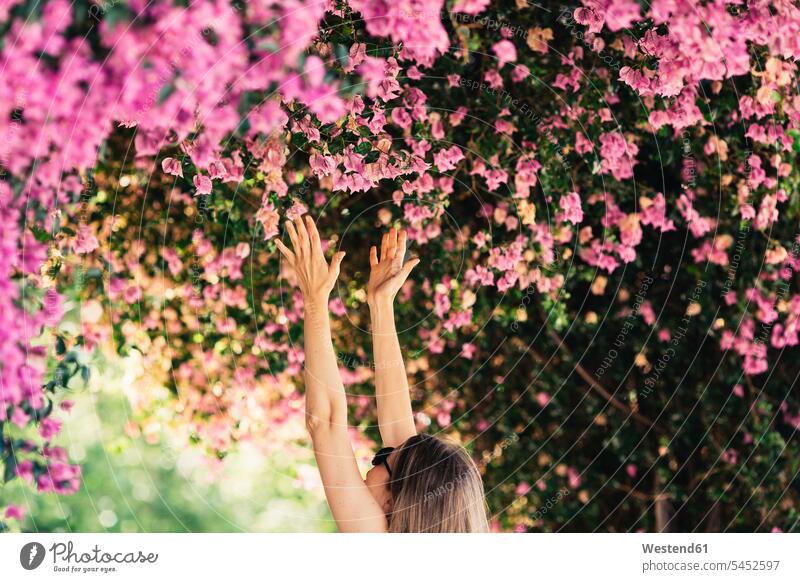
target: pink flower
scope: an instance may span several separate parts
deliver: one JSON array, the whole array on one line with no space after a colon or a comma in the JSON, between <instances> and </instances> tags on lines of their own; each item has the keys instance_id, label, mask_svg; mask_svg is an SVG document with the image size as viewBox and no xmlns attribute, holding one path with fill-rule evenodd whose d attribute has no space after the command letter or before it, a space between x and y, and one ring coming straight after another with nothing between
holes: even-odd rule
<instances>
[{"instance_id":1,"label":"pink flower","mask_svg":"<svg viewBox=\"0 0 800 582\"><path fill-rule=\"evenodd\" d=\"M649 326L654 325L657 319L656 313L652 306L652 303L648 300L646 300L641 303L640 310L640 314L645 323Z\"/></svg>"},{"instance_id":2,"label":"pink flower","mask_svg":"<svg viewBox=\"0 0 800 582\"><path fill-rule=\"evenodd\" d=\"M588 26L588 32L595 33L601 32L604 20L602 16L598 14L598 12L591 8L580 7L575 10L573 14L574 20L580 24Z\"/></svg>"},{"instance_id":3,"label":"pink flower","mask_svg":"<svg viewBox=\"0 0 800 582\"><path fill-rule=\"evenodd\" d=\"M330 312L336 316L341 317L345 316L347 312L346 308L341 298L337 297L329 301L329 308Z\"/></svg>"},{"instance_id":4,"label":"pink flower","mask_svg":"<svg viewBox=\"0 0 800 582\"><path fill-rule=\"evenodd\" d=\"M755 357L749 355L744 358L743 369L746 375L758 375L767 371L768 367L768 363L765 358Z\"/></svg>"},{"instance_id":5,"label":"pink flower","mask_svg":"<svg viewBox=\"0 0 800 582\"><path fill-rule=\"evenodd\" d=\"M469 360L473 359L478 347L471 343L463 343L460 356Z\"/></svg>"},{"instance_id":6,"label":"pink flower","mask_svg":"<svg viewBox=\"0 0 800 582\"><path fill-rule=\"evenodd\" d=\"M43 324L46 326L56 326L63 316L63 297L53 288L49 288L43 296L41 313L43 317Z\"/></svg>"},{"instance_id":7,"label":"pink flower","mask_svg":"<svg viewBox=\"0 0 800 582\"><path fill-rule=\"evenodd\" d=\"M389 37L395 42L402 42L404 47L401 53L401 58L414 60L419 64L427 66L431 65L436 57L446 52L450 44L447 33L441 23L441 14L444 2L440 0L397 2L376 2L372 0L350 0L349 4L353 10L361 13L367 30L371 35Z\"/></svg>"},{"instance_id":8,"label":"pink flower","mask_svg":"<svg viewBox=\"0 0 800 582\"><path fill-rule=\"evenodd\" d=\"M639 3L632 0L615 0L607 4L608 7L605 14L605 25L612 31L616 31L630 27L632 23L641 18Z\"/></svg>"},{"instance_id":9,"label":"pink flower","mask_svg":"<svg viewBox=\"0 0 800 582\"><path fill-rule=\"evenodd\" d=\"M423 75L416 66L412 66L406 71L406 75L409 79L416 80L421 80L423 77Z\"/></svg>"},{"instance_id":10,"label":"pink flower","mask_svg":"<svg viewBox=\"0 0 800 582\"><path fill-rule=\"evenodd\" d=\"M14 505L9 505L6 509L4 514L6 519L13 519L20 522L24 519L25 513L24 509L22 507Z\"/></svg>"},{"instance_id":11,"label":"pink flower","mask_svg":"<svg viewBox=\"0 0 800 582\"><path fill-rule=\"evenodd\" d=\"M40 434L45 440L50 440L58 434L62 427L62 423L58 420L51 417L47 417L41 421L39 429Z\"/></svg>"},{"instance_id":12,"label":"pink flower","mask_svg":"<svg viewBox=\"0 0 800 582\"><path fill-rule=\"evenodd\" d=\"M722 457L721 457L723 461L732 465L737 464L738 458L738 452L734 449L731 448L723 452Z\"/></svg>"},{"instance_id":13,"label":"pink flower","mask_svg":"<svg viewBox=\"0 0 800 582\"><path fill-rule=\"evenodd\" d=\"M268 206L262 206L256 213L255 219L264 227L264 240L269 240L278 234L280 218L279 214L275 212L271 204Z\"/></svg>"},{"instance_id":14,"label":"pink flower","mask_svg":"<svg viewBox=\"0 0 800 582\"><path fill-rule=\"evenodd\" d=\"M434 310L437 316L443 319L449 310L451 306L451 302L447 294L445 293L436 292L434 298L435 307Z\"/></svg>"},{"instance_id":15,"label":"pink flower","mask_svg":"<svg viewBox=\"0 0 800 582\"><path fill-rule=\"evenodd\" d=\"M465 158L461 150L456 144L449 148L441 150L434 155L434 163L441 172L454 170L459 162Z\"/></svg>"},{"instance_id":16,"label":"pink flower","mask_svg":"<svg viewBox=\"0 0 800 582\"><path fill-rule=\"evenodd\" d=\"M658 193L654 200L647 200L649 205L640 212L640 223L644 225L650 225L658 229L663 232L673 231L676 227L672 220L666 218L666 203L663 193Z\"/></svg>"},{"instance_id":17,"label":"pink flower","mask_svg":"<svg viewBox=\"0 0 800 582\"><path fill-rule=\"evenodd\" d=\"M385 78L378 82L377 87L376 96L380 98L384 101L389 101L398 97L401 93L401 89L398 81L394 78Z\"/></svg>"},{"instance_id":18,"label":"pink flower","mask_svg":"<svg viewBox=\"0 0 800 582\"><path fill-rule=\"evenodd\" d=\"M449 117L450 123L454 128L460 125L468 112L468 109L464 106L459 106L455 112L451 113Z\"/></svg>"},{"instance_id":19,"label":"pink flower","mask_svg":"<svg viewBox=\"0 0 800 582\"><path fill-rule=\"evenodd\" d=\"M576 224L580 223L583 219L583 212L581 206L581 199L577 192L571 192L559 200L559 205L564 213L564 220Z\"/></svg>"},{"instance_id":20,"label":"pink flower","mask_svg":"<svg viewBox=\"0 0 800 582\"><path fill-rule=\"evenodd\" d=\"M212 182L210 178L200 174L198 174L193 177L193 182L196 188L196 195L209 195L212 191Z\"/></svg>"},{"instance_id":21,"label":"pink flower","mask_svg":"<svg viewBox=\"0 0 800 582\"><path fill-rule=\"evenodd\" d=\"M348 73L353 72L357 66L361 64L366 58L366 45L363 43L355 43L349 48L348 63L343 68L344 71Z\"/></svg>"},{"instance_id":22,"label":"pink flower","mask_svg":"<svg viewBox=\"0 0 800 582\"><path fill-rule=\"evenodd\" d=\"M143 295L142 291L142 287L138 285L129 285L126 289L123 295L125 302L129 304L134 304L140 301Z\"/></svg>"},{"instance_id":23,"label":"pink flower","mask_svg":"<svg viewBox=\"0 0 800 582\"><path fill-rule=\"evenodd\" d=\"M610 132L600 135L601 174L610 173L618 180L624 180L633 177L633 167L636 163L636 155L638 152L638 147L632 143L628 143L620 132Z\"/></svg>"},{"instance_id":24,"label":"pink flower","mask_svg":"<svg viewBox=\"0 0 800 582\"><path fill-rule=\"evenodd\" d=\"M73 243L73 249L76 254L88 254L98 248L99 242L87 225L80 225Z\"/></svg>"},{"instance_id":25,"label":"pink flower","mask_svg":"<svg viewBox=\"0 0 800 582\"><path fill-rule=\"evenodd\" d=\"M514 44L508 40L501 40L493 45L492 49L498 59L498 68L502 68L507 62L513 62L517 60L517 52Z\"/></svg>"},{"instance_id":26,"label":"pink flower","mask_svg":"<svg viewBox=\"0 0 800 582\"><path fill-rule=\"evenodd\" d=\"M512 81L516 82L520 82L530 76L530 71L528 67L524 65L516 65L511 73L511 77Z\"/></svg>"},{"instance_id":27,"label":"pink flower","mask_svg":"<svg viewBox=\"0 0 800 582\"><path fill-rule=\"evenodd\" d=\"M503 79L497 69L491 69L484 74L484 80L488 83L491 88L497 90L503 87Z\"/></svg>"},{"instance_id":28,"label":"pink flower","mask_svg":"<svg viewBox=\"0 0 800 582\"><path fill-rule=\"evenodd\" d=\"M226 177L227 171L224 164L220 161L216 161L209 164L208 169L209 174L211 179L217 179L224 180Z\"/></svg>"},{"instance_id":29,"label":"pink flower","mask_svg":"<svg viewBox=\"0 0 800 582\"><path fill-rule=\"evenodd\" d=\"M29 484L33 482L33 463L30 459L26 459L21 461L17 464L16 471L16 475L25 481Z\"/></svg>"},{"instance_id":30,"label":"pink flower","mask_svg":"<svg viewBox=\"0 0 800 582\"><path fill-rule=\"evenodd\" d=\"M461 13L473 15L477 15L484 10L491 4L491 0L458 0L451 9L451 12L456 13Z\"/></svg>"},{"instance_id":31,"label":"pink flower","mask_svg":"<svg viewBox=\"0 0 800 582\"><path fill-rule=\"evenodd\" d=\"M631 213L620 218L618 224L620 231L620 239L623 244L630 247L636 247L641 241L643 233L640 224L639 216L635 213Z\"/></svg>"},{"instance_id":32,"label":"pink flower","mask_svg":"<svg viewBox=\"0 0 800 582\"><path fill-rule=\"evenodd\" d=\"M20 408L16 407L13 412L10 419L12 423L16 425L20 428L25 428L30 420L30 416L24 411Z\"/></svg>"},{"instance_id":33,"label":"pink flower","mask_svg":"<svg viewBox=\"0 0 800 582\"><path fill-rule=\"evenodd\" d=\"M162 170L166 173L175 176L179 177L183 177L183 173L180 161L174 158L168 157L162 160Z\"/></svg>"},{"instance_id":34,"label":"pink flower","mask_svg":"<svg viewBox=\"0 0 800 582\"><path fill-rule=\"evenodd\" d=\"M498 133L510 135L514 134L515 128L513 124L503 119L498 119L495 123L495 128Z\"/></svg>"},{"instance_id":35,"label":"pink flower","mask_svg":"<svg viewBox=\"0 0 800 582\"><path fill-rule=\"evenodd\" d=\"M628 66L620 68L619 79L641 94L647 94L650 90L650 80L639 71Z\"/></svg>"},{"instance_id":36,"label":"pink flower","mask_svg":"<svg viewBox=\"0 0 800 582\"><path fill-rule=\"evenodd\" d=\"M285 113L277 102L271 100L260 104L252 109L248 114L247 119L250 125L249 134L253 136L260 134L267 136L286 124L287 118Z\"/></svg>"},{"instance_id":37,"label":"pink flower","mask_svg":"<svg viewBox=\"0 0 800 582\"><path fill-rule=\"evenodd\" d=\"M571 489L576 489L580 486L582 481L580 475L575 468L569 467L567 470L568 484Z\"/></svg>"}]
</instances>

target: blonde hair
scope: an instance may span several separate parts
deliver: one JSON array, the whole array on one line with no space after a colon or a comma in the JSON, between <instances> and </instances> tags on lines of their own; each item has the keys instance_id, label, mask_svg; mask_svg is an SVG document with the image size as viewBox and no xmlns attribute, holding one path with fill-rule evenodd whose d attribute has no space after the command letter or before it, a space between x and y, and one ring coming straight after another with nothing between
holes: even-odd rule
<instances>
[{"instance_id":1,"label":"blonde hair","mask_svg":"<svg viewBox=\"0 0 800 582\"><path fill-rule=\"evenodd\" d=\"M390 488L392 499L392 510L389 516L389 532L471 533L488 531L485 500L481 476L474 462L462 447L457 444L433 436L420 434L410 438L402 445L393 468Z\"/></svg>"}]
</instances>

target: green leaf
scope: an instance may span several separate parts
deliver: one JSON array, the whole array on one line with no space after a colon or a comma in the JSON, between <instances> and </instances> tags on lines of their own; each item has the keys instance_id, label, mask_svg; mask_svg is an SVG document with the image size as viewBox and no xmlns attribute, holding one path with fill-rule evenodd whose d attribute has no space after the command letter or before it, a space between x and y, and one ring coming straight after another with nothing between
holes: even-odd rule
<instances>
[{"instance_id":1,"label":"green leaf","mask_svg":"<svg viewBox=\"0 0 800 582\"><path fill-rule=\"evenodd\" d=\"M293 133L291 139L291 144L301 150L308 142L308 140L304 134L300 133Z\"/></svg>"},{"instance_id":2,"label":"green leaf","mask_svg":"<svg viewBox=\"0 0 800 582\"><path fill-rule=\"evenodd\" d=\"M337 154L341 152L345 147L345 143L343 139L339 137L329 144L328 147L330 154Z\"/></svg>"},{"instance_id":3,"label":"green leaf","mask_svg":"<svg viewBox=\"0 0 800 582\"><path fill-rule=\"evenodd\" d=\"M162 87L159 92L158 99L158 105L163 104L169 97L169 96L173 94L176 89L175 85L171 84Z\"/></svg>"},{"instance_id":4,"label":"green leaf","mask_svg":"<svg viewBox=\"0 0 800 582\"><path fill-rule=\"evenodd\" d=\"M796 130L791 130L787 132L793 139L792 149L796 153L800 153L800 133Z\"/></svg>"},{"instance_id":5,"label":"green leaf","mask_svg":"<svg viewBox=\"0 0 800 582\"><path fill-rule=\"evenodd\" d=\"M355 148L355 152L362 155L366 154L370 152L372 148L372 143L365 141L358 144Z\"/></svg>"},{"instance_id":6,"label":"green leaf","mask_svg":"<svg viewBox=\"0 0 800 582\"><path fill-rule=\"evenodd\" d=\"M248 132L251 126L249 119L245 118L239 124L235 132L241 135L246 135Z\"/></svg>"},{"instance_id":7,"label":"green leaf","mask_svg":"<svg viewBox=\"0 0 800 582\"><path fill-rule=\"evenodd\" d=\"M16 458L12 452L10 452L5 461L4 480L6 483L10 481L16 477L16 471L17 463Z\"/></svg>"},{"instance_id":8,"label":"green leaf","mask_svg":"<svg viewBox=\"0 0 800 582\"><path fill-rule=\"evenodd\" d=\"M52 237L50 233L46 231L46 230L34 225L35 226L31 226L31 230L36 240L41 243L45 243L51 241Z\"/></svg>"}]
</instances>

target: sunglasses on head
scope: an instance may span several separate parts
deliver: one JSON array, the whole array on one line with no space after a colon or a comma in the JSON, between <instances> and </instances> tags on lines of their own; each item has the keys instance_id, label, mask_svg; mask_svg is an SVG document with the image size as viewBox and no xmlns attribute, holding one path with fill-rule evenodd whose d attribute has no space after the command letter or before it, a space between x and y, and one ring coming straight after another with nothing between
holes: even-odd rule
<instances>
[{"instance_id":1,"label":"sunglasses on head","mask_svg":"<svg viewBox=\"0 0 800 582\"><path fill-rule=\"evenodd\" d=\"M392 476L392 472L388 462L389 455L394 451L395 447L384 447L379 450L375 455L372 461L372 466L378 466L382 464L384 465L390 477Z\"/></svg>"}]
</instances>

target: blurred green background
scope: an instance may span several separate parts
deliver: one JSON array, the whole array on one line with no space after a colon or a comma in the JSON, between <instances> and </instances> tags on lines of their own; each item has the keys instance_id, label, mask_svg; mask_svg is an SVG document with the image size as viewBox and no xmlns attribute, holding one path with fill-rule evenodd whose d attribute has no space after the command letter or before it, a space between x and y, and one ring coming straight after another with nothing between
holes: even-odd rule
<instances>
[{"instance_id":1,"label":"blurred green background","mask_svg":"<svg viewBox=\"0 0 800 582\"><path fill-rule=\"evenodd\" d=\"M21 525L11 521L11 531L46 532L228 532L251 531L261 532L334 531L334 524L325 503L311 452L299 442L284 454L266 454L253 445L243 444L237 452L220 461L208 459L200 449L172 446L167 436L152 445L142 436L127 437L125 428L130 416L130 405L121 390L122 371L106 369L94 375L89 386L78 389L72 396L75 406L69 414L63 414L66 423L57 443L67 447L71 460L82 465L84 479L79 492L72 496L38 495L19 479L14 479L2 489L3 502L19 505L27 512Z\"/></svg>"}]
</instances>

